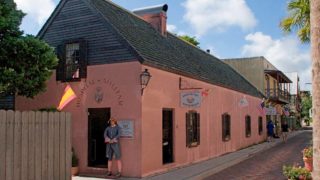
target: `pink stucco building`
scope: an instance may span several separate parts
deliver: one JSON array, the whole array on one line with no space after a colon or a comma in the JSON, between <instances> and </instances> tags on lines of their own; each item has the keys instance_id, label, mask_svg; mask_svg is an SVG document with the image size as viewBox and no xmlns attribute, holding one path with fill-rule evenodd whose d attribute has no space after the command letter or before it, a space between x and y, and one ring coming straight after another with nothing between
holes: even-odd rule
<instances>
[{"instance_id":1,"label":"pink stucco building","mask_svg":"<svg viewBox=\"0 0 320 180\"><path fill-rule=\"evenodd\" d=\"M133 13L126 10L106 0L62 0L40 32L38 36L56 48L59 59L59 65L47 84L47 91L39 95L32 100L21 97L16 97L16 109L23 110L57 107L65 87L69 83L77 97L62 110L72 112L72 143L75 150L80 159L80 174L100 174L106 172L105 144L103 138L103 132L106 127L106 121L111 116L117 118L122 129L121 146L123 169L123 175L131 177L145 177L212 158L264 141L266 137L265 118L259 112L258 108L261 102L262 96L259 91L229 66L210 54L180 39L174 35L166 31L166 12L169 8L165 5L137 10ZM152 76L146 86L141 84L141 75L147 72Z\"/></svg>"}]
</instances>

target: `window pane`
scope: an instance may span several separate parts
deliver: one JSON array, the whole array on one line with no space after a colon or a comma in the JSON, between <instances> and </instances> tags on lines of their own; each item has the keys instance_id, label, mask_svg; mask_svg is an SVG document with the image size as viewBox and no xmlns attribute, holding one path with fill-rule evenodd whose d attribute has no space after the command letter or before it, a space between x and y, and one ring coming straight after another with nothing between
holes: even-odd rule
<instances>
[{"instance_id":1,"label":"window pane","mask_svg":"<svg viewBox=\"0 0 320 180\"><path fill-rule=\"evenodd\" d=\"M80 58L80 47L79 43L69 43L71 44L66 44L66 60L65 64L66 68L66 79L73 79L81 77L79 75L80 68L79 64Z\"/></svg>"},{"instance_id":2,"label":"window pane","mask_svg":"<svg viewBox=\"0 0 320 180\"><path fill-rule=\"evenodd\" d=\"M195 146L199 144L200 142L200 116L198 113L194 112L190 112L186 114L186 119L187 141L186 139L187 145L188 147L193 146Z\"/></svg>"},{"instance_id":3,"label":"window pane","mask_svg":"<svg viewBox=\"0 0 320 180\"><path fill-rule=\"evenodd\" d=\"M246 135L248 138L251 134L251 120L250 116L246 116L246 121L245 119L246 125Z\"/></svg>"},{"instance_id":4,"label":"window pane","mask_svg":"<svg viewBox=\"0 0 320 180\"><path fill-rule=\"evenodd\" d=\"M222 137L224 141L228 140L230 139L231 131L231 124L230 115L226 114L222 115Z\"/></svg>"}]
</instances>

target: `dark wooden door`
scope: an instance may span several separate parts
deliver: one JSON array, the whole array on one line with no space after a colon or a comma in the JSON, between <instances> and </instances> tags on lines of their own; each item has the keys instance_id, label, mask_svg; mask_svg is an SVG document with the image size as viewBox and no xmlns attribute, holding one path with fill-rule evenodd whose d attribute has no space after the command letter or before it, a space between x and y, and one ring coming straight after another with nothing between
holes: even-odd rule
<instances>
[{"instance_id":1,"label":"dark wooden door","mask_svg":"<svg viewBox=\"0 0 320 180\"><path fill-rule=\"evenodd\" d=\"M107 167L106 148L106 146L104 142L104 130L105 130L107 126L107 122L110 118L110 108L89 108L88 111L88 165L91 167Z\"/></svg>"},{"instance_id":2,"label":"dark wooden door","mask_svg":"<svg viewBox=\"0 0 320 180\"><path fill-rule=\"evenodd\" d=\"M169 109L163 109L162 115L163 119L163 139L162 143L163 157L163 164L165 164L172 163L174 154L173 153L173 110Z\"/></svg>"}]
</instances>

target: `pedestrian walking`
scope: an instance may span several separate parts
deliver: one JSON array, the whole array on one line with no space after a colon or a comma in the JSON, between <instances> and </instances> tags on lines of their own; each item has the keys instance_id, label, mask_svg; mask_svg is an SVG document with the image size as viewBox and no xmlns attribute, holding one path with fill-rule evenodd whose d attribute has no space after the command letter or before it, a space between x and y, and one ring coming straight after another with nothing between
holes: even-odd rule
<instances>
[{"instance_id":1,"label":"pedestrian walking","mask_svg":"<svg viewBox=\"0 0 320 180\"><path fill-rule=\"evenodd\" d=\"M282 136L283 142L286 142L287 141L288 131L289 133L289 129L286 119L281 126L282 132Z\"/></svg>"},{"instance_id":2,"label":"pedestrian walking","mask_svg":"<svg viewBox=\"0 0 320 180\"><path fill-rule=\"evenodd\" d=\"M269 120L267 126L268 139L266 140L269 142L271 142L274 135L274 125L272 121L273 120Z\"/></svg>"},{"instance_id":3,"label":"pedestrian walking","mask_svg":"<svg viewBox=\"0 0 320 180\"><path fill-rule=\"evenodd\" d=\"M112 176L112 159L115 158L117 162L117 167L118 171L115 175L116 177L120 177L121 176L122 166L121 159L120 161L121 155L119 141L120 133L120 129L115 118L110 118L109 122L110 124L111 125L107 127L104 132L104 136L106 145L106 156L108 159L108 169L107 176Z\"/></svg>"}]
</instances>

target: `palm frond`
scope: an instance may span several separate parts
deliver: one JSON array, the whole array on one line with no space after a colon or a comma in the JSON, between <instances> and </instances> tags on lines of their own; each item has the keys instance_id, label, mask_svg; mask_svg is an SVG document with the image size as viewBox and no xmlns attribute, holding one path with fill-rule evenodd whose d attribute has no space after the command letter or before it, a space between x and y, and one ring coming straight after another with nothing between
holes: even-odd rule
<instances>
[{"instance_id":1,"label":"palm frond","mask_svg":"<svg viewBox=\"0 0 320 180\"><path fill-rule=\"evenodd\" d=\"M301 42L306 42L310 41L310 0L293 0L288 3L287 8L289 15L280 22L280 27L285 33L289 33L293 31L297 31L297 34Z\"/></svg>"}]
</instances>

